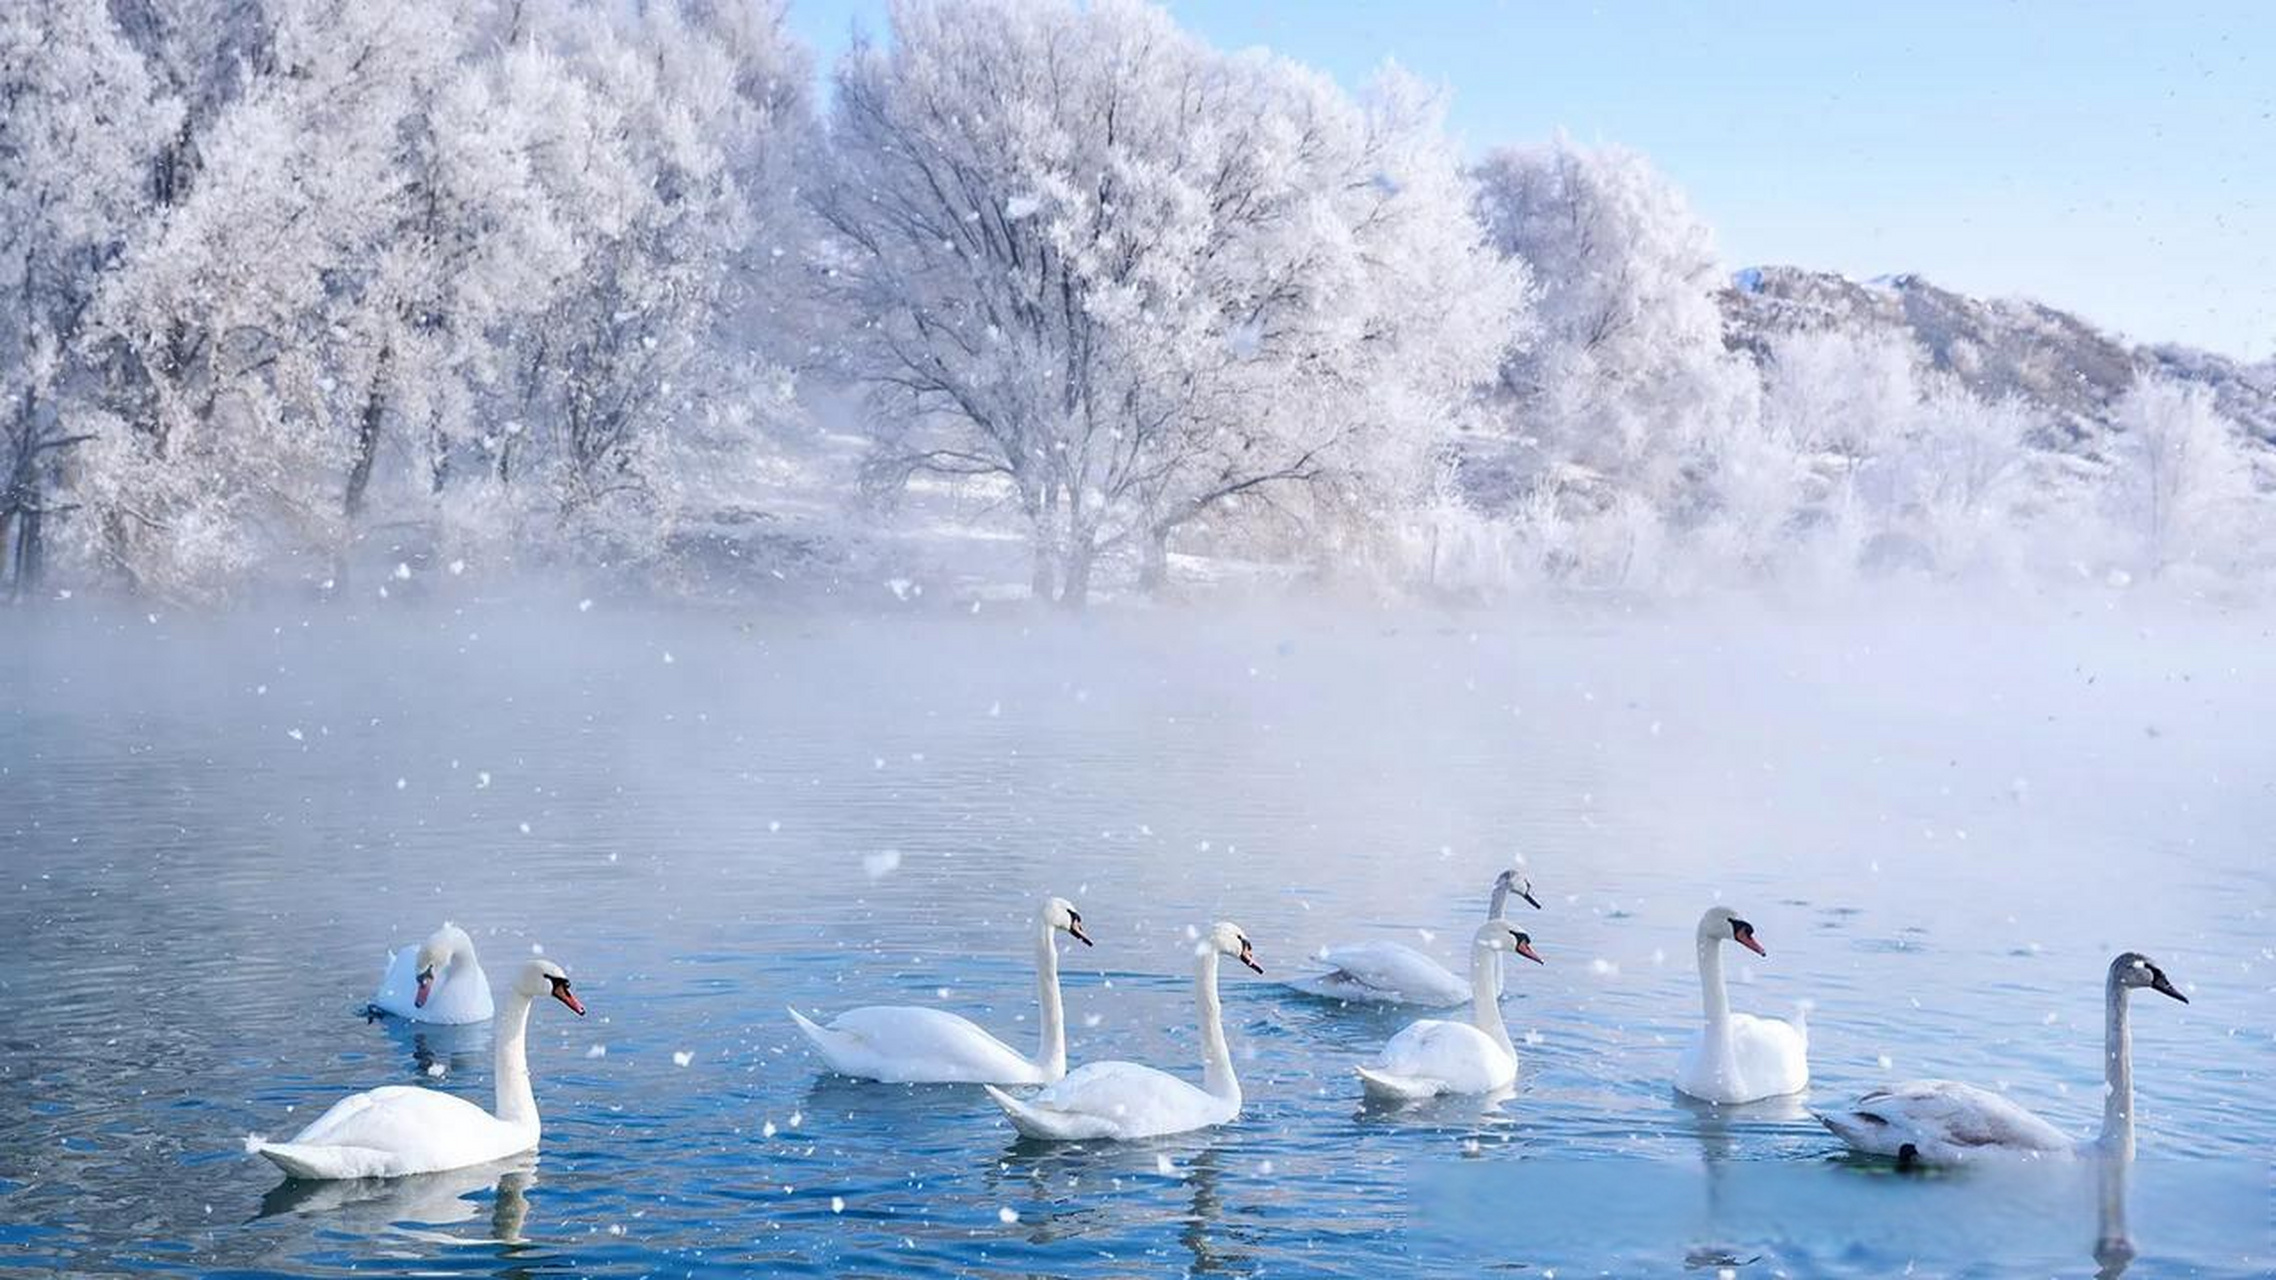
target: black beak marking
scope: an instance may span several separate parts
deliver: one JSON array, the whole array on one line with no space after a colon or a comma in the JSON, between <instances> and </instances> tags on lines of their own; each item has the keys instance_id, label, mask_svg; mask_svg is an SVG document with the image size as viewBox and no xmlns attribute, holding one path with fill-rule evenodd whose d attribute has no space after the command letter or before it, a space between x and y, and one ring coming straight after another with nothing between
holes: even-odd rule
<instances>
[{"instance_id":1,"label":"black beak marking","mask_svg":"<svg viewBox=\"0 0 2276 1280\"><path fill-rule=\"evenodd\" d=\"M1520 890L1520 895L1527 902L1537 910L1542 909L1542 905L1530 890Z\"/></svg>"}]
</instances>

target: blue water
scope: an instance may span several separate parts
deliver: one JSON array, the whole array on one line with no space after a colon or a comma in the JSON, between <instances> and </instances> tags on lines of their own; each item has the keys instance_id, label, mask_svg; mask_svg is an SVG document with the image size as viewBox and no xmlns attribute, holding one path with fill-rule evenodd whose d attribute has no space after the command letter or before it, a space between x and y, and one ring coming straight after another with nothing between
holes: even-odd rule
<instances>
[{"instance_id":1,"label":"blue water","mask_svg":"<svg viewBox=\"0 0 2276 1280\"><path fill-rule=\"evenodd\" d=\"M2276 648L2256 618L2063 618L2026 624L1399 615L789 618L471 599L341 604L218 620L63 605L0 618L0 1072L0 1268L252 1274L1227 1273L1383 1275L1414 1271L1646 1275L2107 1275L2091 1169L1906 1177L1852 1161L1794 1104L1717 1111L1681 1103L1667 1082L1698 1015L1689 930L1706 904L1742 906L1771 954L1733 967L1736 1006L1780 1015L1811 999L1813 1101L1832 1102L1889 1078L1939 1073L2004 1088L2066 1129L2087 1133L2100 1117L2100 972L2119 948L2155 955L2194 1002L2143 1001L2135 1019L2143 1153L2127 1187L2133 1275L2269 1275L2276 1116L2276 967L2267 835L2276 828ZM1044 892L1075 898L1099 946L1065 956L1073 1058L1125 1057L1196 1073L1185 928L1223 916L1247 929L1270 976L1225 975L1227 1026L1250 1105L1233 1126L1132 1147L1021 1144L977 1090L864 1085L826 1077L780 1011L906 1000L965 1011L1025 1048L1034 1023L1026 922ZM572 970L591 1017L537 1009L530 1046L547 1136L534 1161L392 1184L292 1186L240 1149L246 1132L288 1133L346 1091L415 1081L489 1100L488 1029L417 1031L360 1016L386 953L449 918L470 928L495 977L536 944ZM1499 865L1525 853L1547 909L1520 912L1548 964L1514 973L1508 1015L1523 1058L1521 1090L1505 1103L1363 1109L1349 1069L1404 1021L1292 996L1271 983L1329 942L1379 936L1454 956Z\"/></svg>"}]
</instances>

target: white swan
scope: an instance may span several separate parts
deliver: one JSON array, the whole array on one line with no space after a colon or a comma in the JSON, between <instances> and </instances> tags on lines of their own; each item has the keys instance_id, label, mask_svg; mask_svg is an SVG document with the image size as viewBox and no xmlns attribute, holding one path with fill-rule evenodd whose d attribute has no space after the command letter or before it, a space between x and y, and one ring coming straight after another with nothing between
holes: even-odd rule
<instances>
[{"instance_id":1,"label":"white swan","mask_svg":"<svg viewBox=\"0 0 2276 1280\"><path fill-rule=\"evenodd\" d=\"M1045 900L1037 921L1036 956L1041 1026L1035 1057L1027 1058L966 1018L936 1009L911 1006L870 1006L848 1010L823 1027L790 1008L792 1018L835 1072L850 1077L897 1083L983 1083L1038 1084L1058 1080L1067 1073L1064 1017L1054 933L1059 930L1090 946L1079 912L1067 900L1055 897Z\"/></svg>"},{"instance_id":2,"label":"white swan","mask_svg":"<svg viewBox=\"0 0 2276 1280\"><path fill-rule=\"evenodd\" d=\"M1383 1100L1413 1100L1444 1094L1492 1093L1514 1083L1518 1066L1516 1053L1502 1018L1492 978L1503 952L1512 952L1541 963L1526 934L1497 919L1481 926L1474 936L1472 963L1472 1013L1468 1022L1427 1019L1415 1021L1392 1038L1372 1064L1355 1068L1368 1095Z\"/></svg>"},{"instance_id":3,"label":"white swan","mask_svg":"<svg viewBox=\"0 0 2276 1280\"><path fill-rule=\"evenodd\" d=\"M1134 1139L1184 1132L1227 1123L1238 1116L1243 1101L1224 1036L1218 990L1219 956L1232 955L1253 971L1262 974L1248 940L1236 925L1220 921L1196 947L1195 991L1203 1044L1203 1085L1199 1088L1175 1076L1139 1064L1114 1061L1087 1064L1023 1101L990 1085L987 1090L1023 1136L1045 1140Z\"/></svg>"},{"instance_id":4,"label":"white swan","mask_svg":"<svg viewBox=\"0 0 2276 1280\"><path fill-rule=\"evenodd\" d=\"M1687 1047L1679 1061L1675 1084L1682 1093L1709 1103L1732 1104L1799 1092L1808 1084L1807 1031L1800 1017L1792 1023L1730 1011L1721 962L1720 945L1732 940L1761 956L1767 954L1755 937L1754 927L1727 908L1717 907L1705 912L1697 928L1696 943L1706 1022L1699 1036Z\"/></svg>"},{"instance_id":5,"label":"white swan","mask_svg":"<svg viewBox=\"0 0 2276 1280\"><path fill-rule=\"evenodd\" d=\"M1471 1001L1472 985L1417 949L1398 943L1377 941L1338 945L1324 950L1318 958L1329 967L1326 972L1301 976L1286 983L1291 989L1352 1003L1402 1004L1430 1008L1450 1007ZM1522 868L1502 871L1492 885L1487 921L1499 920L1513 892L1538 909L1540 905ZM1499 958L1493 967L1495 993L1501 992Z\"/></svg>"},{"instance_id":6,"label":"white swan","mask_svg":"<svg viewBox=\"0 0 2276 1280\"><path fill-rule=\"evenodd\" d=\"M473 942L462 928L447 922L423 943L393 952L371 1005L378 1010L411 1021L440 1024L464 1024L491 1020L495 1008L489 982L477 958Z\"/></svg>"},{"instance_id":7,"label":"white swan","mask_svg":"<svg viewBox=\"0 0 2276 1280\"><path fill-rule=\"evenodd\" d=\"M495 1114L459 1097L416 1086L386 1086L342 1099L288 1142L272 1143L255 1134L246 1139L246 1150L266 1157L293 1178L315 1179L393 1177L442 1171L499 1160L535 1148L540 1138L540 1123L526 1062L525 1039L530 1004L548 994L582 1017L585 1011L562 968L547 959L532 959L522 970L511 991L496 1044Z\"/></svg>"},{"instance_id":8,"label":"white swan","mask_svg":"<svg viewBox=\"0 0 2276 1280\"><path fill-rule=\"evenodd\" d=\"M2098 1138L2078 1141L2002 1095L1962 1083L1940 1080L1906 1082L1867 1093L1848 1109L1815 1113L1825 1126L1861 1153L1896 1157L1903 1164L1951 1165L1992 1156L2100 1153L2117 1160L2130 1160L2134 1154L2133 1078L2128 991L2143 986L2187 1004L2187 999L2152 960L2138 952L2126 952L2114 958L2106 977L2105 1106L2103 1125Z\"/></svg>"}]
</instances>

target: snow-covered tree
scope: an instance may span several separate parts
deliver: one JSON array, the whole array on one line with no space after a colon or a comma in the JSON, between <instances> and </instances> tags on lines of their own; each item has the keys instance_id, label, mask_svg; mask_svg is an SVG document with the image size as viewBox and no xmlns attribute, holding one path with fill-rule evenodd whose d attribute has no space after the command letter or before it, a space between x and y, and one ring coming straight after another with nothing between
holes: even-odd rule
<instances>
[{"instance_id":1,"label":"snow-covered tree","mask_svg":"<svg viewBox=\"0 0 2276 1280\"><path fill-rule=\"evenodd\" d=\"M2033 438L2046 428L2042 414L2016 395L1986 401L1949 377L1933 380L1916 415L1914 428L1893 459L1899 508L1939 572L1950 575L2011 566L2023 550L2023 533L2039 488L2054 479L2036 464Z\"/></svg>"},{"instance_id":2,"label":"snow-covered tree","mask_svg":"<svg viewBox=\"0 0 2276 1280\"><path fill-rule=\"evenodd\" d=\"M1615 147L1587 148L1561 138L1545 147L1498 149L1477 168L1477 210L1498 250L1527 264L1537 292L1535 332L1504 361L1493 430L1473 443L1466 465L1472 494L1492 507L1534 488L1547 489L1563 519L1580 527L1570 547L1573 572L1626 581L1642 571L1660 534L1650 515L1681 530L1707 517L1708 498L1697 490L1703 446L1727 434L1752 411L1753 372L1726 348L1715 292L1721 283L1711 235L1674 186L1635 153Z\"/></svg>"},{"instance_id":3,"label":"snow-covered tree","mask_svg":"<svg viewBox=\"0 0 2276 1280\"><path fill-rule=\"evenodd\" d=\"M1871 475L1875 463L1902 445L1918 421L1921 400L1920 353L1903 334L1879 329L1825 328L1786 333L1773 341L1765 366L1762 411L1766 421L1819 459L1830 480L1832 512L1844 515L1862 502L1884 509L1894 501L1891 475Z\"/></svg>"},{"instance_id":4,"label":"snow-covered tree","mask_svg":"<svg viewBox=\"0 0 2276 1280\"><path fill-rule=\"evenodd\" d=\"M2182 562L2217 568L2252 550L2249 520L2257 504L2245 441L2237 426L2218 412L2209 389L2154 377L2140 378L2116 406L2115 435L2104 497L2112 519L2138 550L2142 567L2153 577Z\"/></svg>"},{"instance_id":5,"label":"snow-covered tree","mask_svg":"<svg viewBox=\"0 0 2276 1280\"><path fill-rule=\"evenodd\" d=\"M46 546L48 518L69 504L57 491L72 450L90 436L89 425L74 420L64 399L93 374L83 367L82 342L91 304L153 200L150 163L174 130L181 111L121 32L103 0L44 0L0 10L0 299L0 491L0 594L26 590L37 581Z\"/></svg>"},{"instance_id":6,"label":"snow-covered tree","mask_svg":"<svg viewBox=\"0 0 2276 1280\"><path fill-rule=\"evenodd\" d=\"M1354 494L1399 466L1418 475L1467 385L1489 374L1522 305L1517 271L1495 263L1464 213L1465 192L1431 114L1398 84L1364 107L1321 76L1261 54L1221 55L1178 30L1162 11L1126 0L1095 3L913 0L894 6L891 49L857 48L840 67L830 136L837 170L816 201L832 235L822 264L853 323L843 350L846 370L871 390L879 437L877 473L892 487L923 471L997 480L1017 504L1033 543L1035 594L1080 604L1100 554L1138 544L1158 575L1162 545L1175 528L1239 505L1291 504L1304 492Z\"/></svg>"},{"instance_id":7,"label":"snow-covered tree","mask_svg":"<svg viewBox=\"0 0 2276 1280\"><path fill-rule=\"evenodd\" d=\"M787 395L780 299L796 294L797 157L808 139L805 60L781 29L779 6L659 2L634 9L536 0L493 14L435 0L375 6L341 0L292 0L244 15L237 0L121 0L153 65L199 104L182 127L144 149L163 195L130 220L90 306L85 348L104 376L72 409L86 446L73 474L73 541L86 557L142 587L185 596L228 585L268 557L320 550L327 561L366 526L409 522L448 538L468 533L621 548L625 537L661 537L673 493L708 485ZM199 48L232 64L227 74L193 65Z\"/></svg>"},{"instance_id":8,"label":"snow-covered tree","mask_svg":"<svg viewBox=\"0 0 2276 1280\"><path fill-rule=\"evenodd\" d=\"M746 464L766 426L787 410L790 365L804 336L797 311L805 211L797 199L812 135L807 55L786 35L780 4L655 4L622 14L581 5L517 11L512 48L496 73L498 100L515 105L526 135L516 144L566 237L561 287L535 323L509 342L507 420L478 440L488 474L500 484L536 479L573 529L622 551L660 538L688 488L733 487L725 472Z\"/></svg>"}]
</instances>

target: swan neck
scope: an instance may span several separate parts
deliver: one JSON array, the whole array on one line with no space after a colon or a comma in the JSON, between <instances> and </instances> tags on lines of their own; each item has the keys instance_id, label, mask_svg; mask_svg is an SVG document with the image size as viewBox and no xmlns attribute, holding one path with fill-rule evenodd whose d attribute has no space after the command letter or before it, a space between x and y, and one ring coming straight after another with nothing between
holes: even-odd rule
<instances>
[{"instance_id":1,"label":"swan neck","mask_svg":"<svg viewBox=\"0 0 2276 1280\"><path fill-rule=\"evenodd\" d=\"M2132 1159L2135 1145L2133 1068L2127 991L2114 972L2106 983L2105 1104L2101 1143L2108 1155L2118 1159Z\"/></svg>"},{"instance_id":2,"label":"swan neck","mask_svg":"<svg viewBox=\"0 0 2276 1280\"><path fill-rule=\"evenodd\" d=\"M1219 953L1214 947L1205 945L1196 963L1195 989L1198 1018L1203 1040L1203 1059L1204 1089L1213 1096L1239 1103L1241 1092L1233 1067L1223 1027L1218 985Z\"/></svg>"},{"instance_id":3,"label":"swan neck","mask_svg":"<svg viewBox=\"0 0 2276 1280\"><path fill-rule=\"evenodd\" d=\"M1052 926L1048 923L1040 923L1036 954L1040 1026L1035 1061L1048 1078L1056 1079L1064 1075L1066 1068L1066 1045L1063 1002L1059 978L1058 955Z\"/></svg>"},{"instance_id":4,"label":"swan neck","mask_svg":"<svg viewBox=\"0 0 2276 1280\"><path fill-rule=\"evenodd\" d=\"M1720 939L1703 933L1697 939L1697 961L1702 990L1703 1009L1710 1031L1719 1033L1727 1027L1730 1010L1722 964Z\"/></svg>"},{"instance_id":5,"label":"swan neck","mask_svg":"<svg viewBox=\"0 0 2276 1280\"><path fill-rule=\"evenodd\" d=\"M1472 1003L1471 1022L1514 1057L1514 1048L1502 1016L1498 996L1500 988L1501 954L1499 950L1482 945L1474 945L1471 968Z\"/></svg>"},{"instance_id":6,"label":"swan neck","mask_svg":"<svg viewBox=\"0 0 2276 1280\"><path fill-rule=\"evenodd\" d=\"M1499 919L1504 916L1507 902L1512 890L1508 884L1497 880L1492 890L1487 917L1489 921Z\"/></svg>"},{"instance_id":7,"label":"swan neck","mask_svg":"<svg viewBox=\"0 0 2276 1280\"><path fill-rule=\"evenodd\" d=\"M533 999L516 988L499 1020L495 1056L495 1114L499 1120L513 1124L526 1124L534 1129L538 1123L538 1115L528 1070L526 1054L526 1029Z\"/></svg>"}]
</instances>

